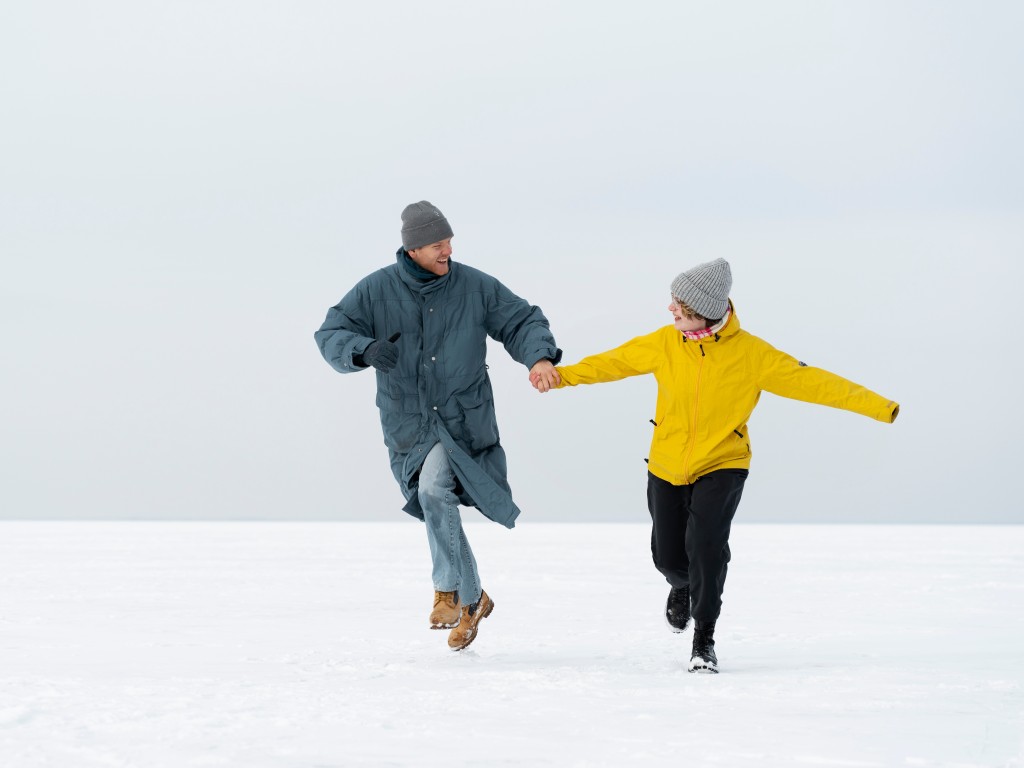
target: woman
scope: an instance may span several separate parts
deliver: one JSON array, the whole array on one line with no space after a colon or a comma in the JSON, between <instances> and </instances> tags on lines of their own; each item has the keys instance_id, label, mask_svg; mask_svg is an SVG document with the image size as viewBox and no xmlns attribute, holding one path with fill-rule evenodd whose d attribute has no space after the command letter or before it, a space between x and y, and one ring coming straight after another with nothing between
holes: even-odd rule
<instances>
[{"instance_id":1,"label":"woman","mask_svg":"<svg viewBox=\"0 0 1024 768\"><path fill-rule=\"evenodd\" d=\"M558 366L556 388L613 381L642 374L653 374L659 382L654 431L648 462L648 504L653 523L652 548L654 563L671 585L665 616L673 631L683 632L691 616L695 619L690 672L718 672L718 662L714 647L714 630L720 611L730 552L727 539L749 470L751 450L747 423L762 391L851 411L891 424L899 412L898 404L833 373L807 365L741 329L729 297L732 281L730 266L723 258L685 270L671 284L673 324L571 366ZM547 383L531 375L535 388L546 392Z\"/></svg>"}]
</instances>

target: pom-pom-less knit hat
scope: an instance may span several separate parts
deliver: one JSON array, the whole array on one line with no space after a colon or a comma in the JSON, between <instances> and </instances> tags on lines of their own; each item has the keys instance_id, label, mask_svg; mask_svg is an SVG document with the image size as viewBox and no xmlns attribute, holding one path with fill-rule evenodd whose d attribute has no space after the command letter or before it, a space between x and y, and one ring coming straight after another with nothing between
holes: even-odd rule
<instances>
[{"instance_id":1,"label":"pom-pom-less knit hat","mask_svg":"<svg viewBox=\"0 0 1024 768\"><path fill-rule=\"evenodd\" d=\"M451 238L453 233L449 223L440 210L427 201L421 201L408 205L403 211L401 217L403 225L401 230L403 247L408 251L427 245Z\"/></svg>"},{"instance_id":2,"label":"pom-pom-less knit hat","mask_svg":"<svg viewBox=\"0 0 1024 768\"><path fill-rule=\"evenodd\" d=\"M681 273L672 281L671 288L672 296L682 301L700 315L709 319L721 319L728 308L728 299L732 283L731 268L726 260L719 258L711 262L703 263Z\"/></svg>"}]
</instances>

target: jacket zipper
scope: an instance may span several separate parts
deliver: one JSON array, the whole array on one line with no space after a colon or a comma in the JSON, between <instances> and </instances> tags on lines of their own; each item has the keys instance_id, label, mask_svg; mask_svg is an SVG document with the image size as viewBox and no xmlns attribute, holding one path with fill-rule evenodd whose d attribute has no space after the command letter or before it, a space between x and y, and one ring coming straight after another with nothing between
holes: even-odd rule
<instances>
[{"instance_id":1,"label":"jacket zipper","mask_svg":"<svg viewBox=\"0 0 1024 768\"><path fill-rule=\"evenodd\" d=\"M696 379L693 415L691 422L691 440L683 464L683 475L685 484L690 484L691 482L689 475L689 463L695 446L697 433L697 422L701 380L703 367L705 359L705 354L701 343L699 347L701 354Z\"/></svg>"}]
</instances>

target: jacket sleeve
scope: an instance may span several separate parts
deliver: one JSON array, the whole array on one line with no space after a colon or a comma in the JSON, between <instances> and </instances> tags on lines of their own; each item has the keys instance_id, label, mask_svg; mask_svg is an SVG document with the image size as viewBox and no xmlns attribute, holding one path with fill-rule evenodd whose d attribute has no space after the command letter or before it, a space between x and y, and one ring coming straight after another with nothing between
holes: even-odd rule
<instances>
[{"instance_id":1,"label":"jacket sleeve","mask_svg":"<svg viewBox=\"0 0 1024 768\"><path fill-rule=\"evenodd\" d=\"M760 345L757 375L759 388L783 397L837 408L860 414L887 423L893 423L899 411L898 404L862 386L826 370L808 365L758 339Z\"/></svg>"},{"instance_id":2,"label":"jacket sleeve","mask_svg":"<svg viewBox=\"0 0 1024 768\"><path fill-rule=\"evenodd\" d=\"M326 318L314 337L324 359L339 373L350 373L365 369L367 366L358 366L353 361L353 355L361 355L374 340L373 335L369 301L366 295L364 286L362 282L353 288L340 302L328 311Z\"/></svg>"},{"instance_id":3,"label":"jacket sleeve","mask_svg":"<svg viewBox=\"0 0 1024 768\"><path fill-rule=\"evenodd\" d=\"M548 359L557 364L561 360L562 352L557 346L546 317L539 307L531 305L495 280L495 290L488 298L485 321L486 333L497 341L502 343L512 358L529 368L542 359Z\"/></svg>"},{"instance_id":4,"label":"jacket sleeve","mask_svg":"<svg viewBox=\"0 0 1024 768\"><path fill-rule=\"evenodd\" d=\"M581 384L594 384L615 381L638 375L653 373L664 357L659 338L659 332L635 338L611 350L586 357L576 364L557 368L561 380L556 388Z\"/></svg>"}]
</instances>

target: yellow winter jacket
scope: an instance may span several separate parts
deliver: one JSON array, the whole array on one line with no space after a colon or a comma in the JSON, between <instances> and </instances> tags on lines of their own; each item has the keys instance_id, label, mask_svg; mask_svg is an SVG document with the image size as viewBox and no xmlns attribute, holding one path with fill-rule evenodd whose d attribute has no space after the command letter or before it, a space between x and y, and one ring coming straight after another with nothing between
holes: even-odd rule
<instances>
[{"instance_id":1,"label":"yellow winter jacket","mask_svg":"<svg viewBox=\"0 0 1024 768\"><path fill-rule=\"evenodd\" d=\"M686 485L715 470L731 468L749 468L751 453L747 422L763 390L788 398L849 410L891 424L899 410L898 404L831 372L807 365L741 329L734 310L725 326L717 335L697 341L689 340L671 324L609 351L588 357L574 365L557 367L562 387L613 381L636 375L654 373L659 387L648 466L652 474L674 485Z\"/></svg>"}]
</instances>

